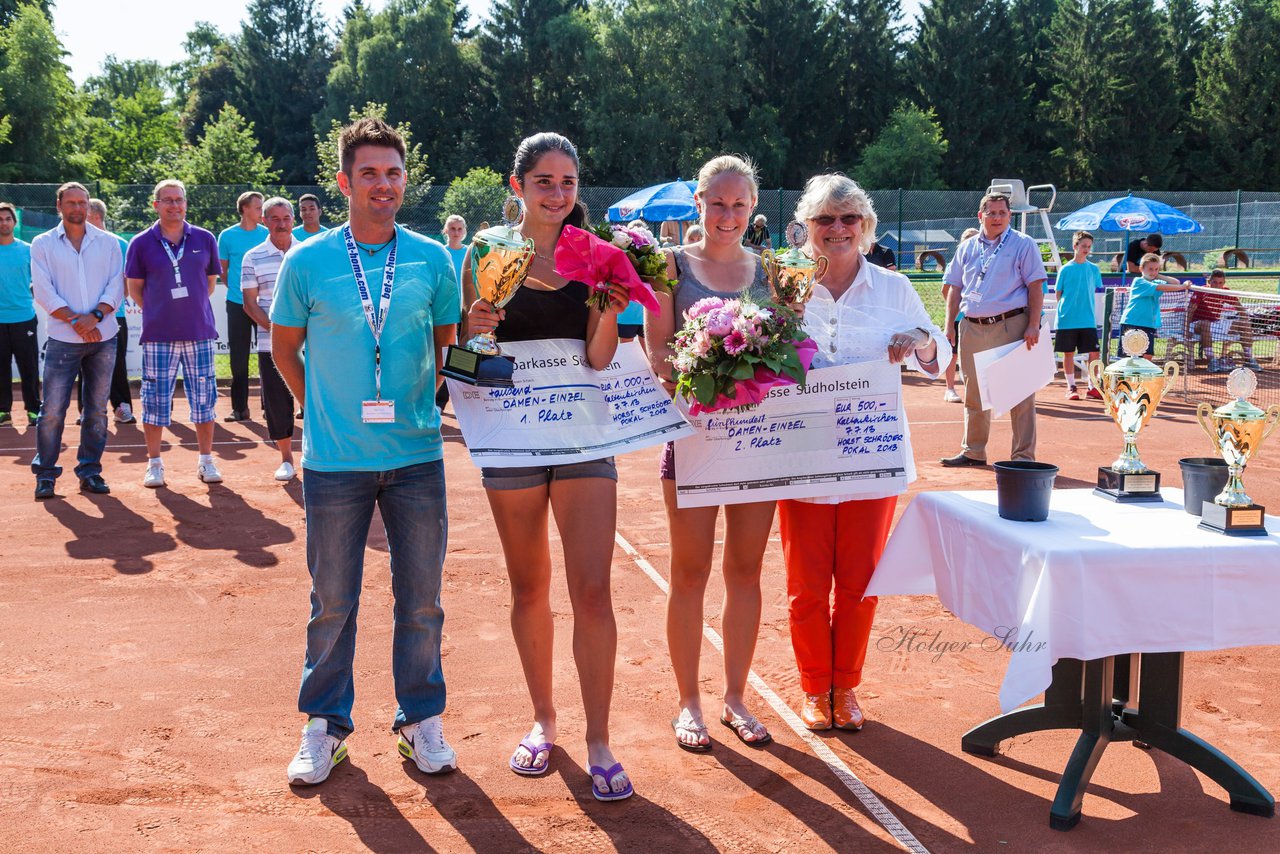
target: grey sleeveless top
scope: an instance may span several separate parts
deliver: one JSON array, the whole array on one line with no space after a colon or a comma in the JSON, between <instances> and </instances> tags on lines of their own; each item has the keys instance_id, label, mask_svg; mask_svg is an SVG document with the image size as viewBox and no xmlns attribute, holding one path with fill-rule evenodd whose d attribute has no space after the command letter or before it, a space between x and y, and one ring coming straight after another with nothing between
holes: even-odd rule
<instances>
[{"instance_id":1,"label":"grey sleeveless top","mask_svg":"<svg viewBox=\"0 0 1280 854\"><path fill-rule=\"evenodd\" d=\"M674 295L674 305L677 329L682 326L684 312L701 299L712 297L722 298L743 295L748 296L761 303L768 301L771 297L762 266L757 264L754 278L749 284L736 294L716 291L711 289L698 279L686 259L683 264L684 247L675 247L674 256L677 274Z\"/></svg>"}]
</instances>

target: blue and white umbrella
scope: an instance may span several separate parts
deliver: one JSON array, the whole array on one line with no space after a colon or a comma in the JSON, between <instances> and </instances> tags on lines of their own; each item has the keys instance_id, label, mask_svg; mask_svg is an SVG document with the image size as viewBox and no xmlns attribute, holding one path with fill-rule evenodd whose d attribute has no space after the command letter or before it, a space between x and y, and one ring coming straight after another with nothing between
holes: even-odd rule
<instances>
[{"instance_id":1,"label":"blue and white umbrella","mask_svg":"<svg viewBox=\"0 0 1280 854\"><path fill-rule=\"evenodd\" d=\"M642 219L651 222L681 221L696 220L698 216L694 200L695 181L677 181L652 186L635 192L609 207L608 218L610 222L626 222L636 219Z\"/></svg>"},{"instance_id":2,"label":"blue and white umbrella","mask_svg":"<svg viewBox=\"0 0 1280 854\"><path fill-rule=\"evenodd\" d=\"M1131 195L1096 202L1060 219L1055 226L1060 230L1098 230L1116 232L1127 232L1134 231L1167 235L1199 233L1204 229L1200 223L1178 209L1160 202Z\"/></svg>"},{"instance_id":3,"label":"blue and white umbrella","mask_svg":"<svg viewBox=\"0 0 1280 854\"><path fill-rule=\"evenodd\" d=\"M1096 202L1060 219L1055 227L1060 230L1098 230L1112 232L1138 232L1143 234L1158 233L1165 235L1200 233L1203 229L1202 224L1183 212L1167 204L1132 195ZM1127 265L1121 265L1122 285L1127 281Z\"/></svg>"}]
</instances>

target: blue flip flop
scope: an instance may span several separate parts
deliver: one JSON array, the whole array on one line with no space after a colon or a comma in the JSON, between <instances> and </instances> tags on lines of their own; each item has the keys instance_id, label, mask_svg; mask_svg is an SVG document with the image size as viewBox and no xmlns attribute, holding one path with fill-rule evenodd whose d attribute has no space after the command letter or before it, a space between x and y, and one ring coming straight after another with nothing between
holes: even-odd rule
<instances>
[{"instance_id":1,"label":"blue flip flop","mask_svg":"<svg viewBox=\"0 0 1280 854\"><path fill-rule=\"evenodd\" d=\"M593 796L599 801L605 802L625 800L635 793L629 778L625 788L619 792L612 791L612 780L624 770L621 763L616 763L607 770L600 766L590 765L589 772ZM594 782L596 775L604 779L605 786L610 790L606 793L602 793Z\"/></svg>"},{"instance_id":2,"label":"blue flip flop","mask_svg":"<svg viewBox=\"0 0 1280 854\"><path fill-rule=\"evenodd\" d=\"M514 752L509 763L512 771L522 776L533 777L542 776L549 771L550 752L554 747L554 742L534 743L527 737L518 744L517 752L520 746L524 748L531 754L531 764L527 766L518 765ZM540 764L538 760L541 755L546 755L546 759Z\"/></svg>"}]
</instances>

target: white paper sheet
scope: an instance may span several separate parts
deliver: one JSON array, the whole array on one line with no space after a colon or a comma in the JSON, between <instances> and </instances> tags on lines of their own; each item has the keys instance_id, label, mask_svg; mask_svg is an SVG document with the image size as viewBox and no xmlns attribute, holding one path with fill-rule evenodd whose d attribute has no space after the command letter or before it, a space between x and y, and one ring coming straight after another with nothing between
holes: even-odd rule
<instances>
[{"instance_id":1,"label":"white paper sheet","mask_svg":"<svg viewBox=\"0 0 1280 854\"><path fill-rule=\"evenodd\" d=\"M999 417L1052 381L1057 368L1051 333L1047 323L1041 326L1039 341L1030 351L1021 340L974 354L974 365L983 408L993 411L993 417Z\"/></svg>"}]
</instances>

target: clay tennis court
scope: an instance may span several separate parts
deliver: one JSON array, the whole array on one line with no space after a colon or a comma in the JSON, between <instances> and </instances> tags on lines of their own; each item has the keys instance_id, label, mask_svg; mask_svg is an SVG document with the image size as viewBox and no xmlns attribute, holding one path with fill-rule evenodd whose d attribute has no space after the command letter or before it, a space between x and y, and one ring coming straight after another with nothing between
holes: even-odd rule
<instances>
[{"instance_id":1,"label":"clay tennis court","mask_svg":"<svg viewBox=\"0 0 1280 854\"><path fill-rule=\"evenodd\" d=\"M931 597L881 598L860 698L871 719L862 732L800 735L754 691L748 701L776 738L766 750L749 749L711 719L721 678L719 652L704 642L704 699L715 750L700 756L676 750L669 724L677 703L663 631L666 525L656 480L657 448L619 458L619 523L613 582L620 641L611 738L636 787L636 797L617 805L594 802L585 770L581 710L569 647L570 610L561 574L554 589L560 742L544 779L512 775L506 764L531 715L508 623L508 586L487 503L450 413L445 416L451 538L445 572L446 734L460 756L457 773L428 779L400 757L391 734L390 597L385 541L376 518L369 542L356 665L355 731L349 758L319 787L290 789L284 777L303 721L295 706L308 606L301 486L271 481L277 458L260 421L216 426L216 451L227 482L210 487L196 482L195 432L180 423L166 454L169 489L141 487L145 459L139 425L114 426L104 463L111 496L81 496L69 471L58 483L60 499L37 503L31 498L33 433L25 424L0 430L3 532L0 536L0 847L7 851L802 851L892 851L904 849L832 768L845 765L920 846L935 851L1280 851L1280 822L1229 811L1225 793L1201 774L1159 752L1116 743L1105 753L1084 802L1084 820L1069 834L1048 829L1048 808L1076 734L1063 731L1016 737L995 760L962 754L960 734L999 711L996 696L1009 653L982 649L983 633L956 620ZM1280 791L1280 647L1188 654L1183 725L1234 758L1274 793ZM1039 458L1061 465L1060 487L1092 487L1096 469L1117 455L1121 436L1093 401L1066 402L1060 380L1040 393ZM991 470L943 470L935 460L957 451L962 407L941 402L942 385L905 381L920 476L912 491L993 487ZM789 641L782 564L776 533L763 569L764 614L754 669L764 686L797 712L801 698ZM1177 458L1211 452L1189 405L1170 401L1140 438L1144 458L1180 486ZM1249 469L1245 480L1254 499L1280 513L1279 439ZM957 652L909 652L896 641L905 630L971 645ZM713 578L706 611L715 629L721 586ZM996 423L991 448L1008 449L1008 420Z\"/></svg>"}]
</instances>

